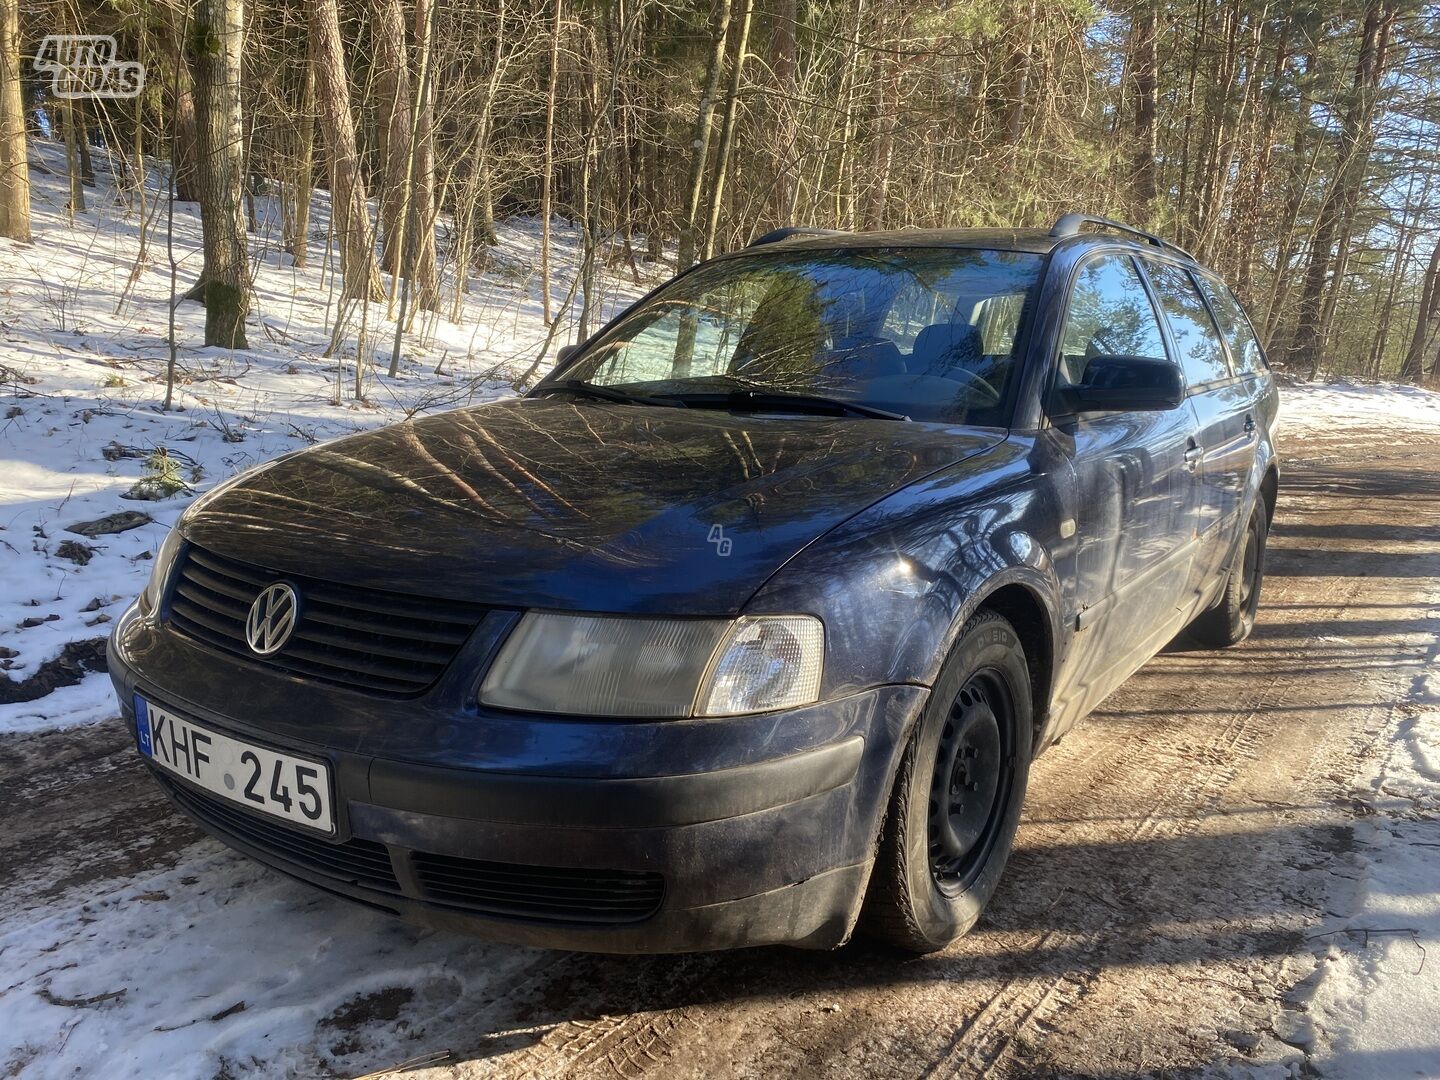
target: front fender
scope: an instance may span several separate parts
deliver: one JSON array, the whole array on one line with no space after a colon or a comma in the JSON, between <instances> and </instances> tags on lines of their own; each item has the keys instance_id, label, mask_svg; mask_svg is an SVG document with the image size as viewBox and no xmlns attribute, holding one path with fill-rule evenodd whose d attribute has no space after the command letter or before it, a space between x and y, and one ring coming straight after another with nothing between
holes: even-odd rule
<instances>
[{"instance_id":1,"label":"front fender","mask_svg":"<svg viewBox=\"0 0 1440 1080\"><path fill-rule=\"evenodd\" d=\"M1060 583L1052 558L1061 511L1048 485L1030 469L1028 443L1010 439L988 452L945 469L882 500L807 547L771 578L746 607L749 612L804 612L819 615L826 627L828 655L822 693L837 696L887 684L931 685L960 628L987 596L1008 585L1024 586L1046 616L1052 656L1058 653Z\"/></svg>"}]
</instances>

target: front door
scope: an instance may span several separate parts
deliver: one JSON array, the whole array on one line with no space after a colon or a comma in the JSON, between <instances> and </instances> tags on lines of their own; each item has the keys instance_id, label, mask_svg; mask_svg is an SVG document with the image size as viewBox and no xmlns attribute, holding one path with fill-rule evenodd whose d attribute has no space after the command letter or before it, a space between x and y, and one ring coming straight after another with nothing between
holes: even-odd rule
<instances>
[{"instance_id":1,"label":"front door","mask_svg":"<svg viewBox=\"0 0 1440 1080\"><path fill-rule=\"evenodd\" d=\"M1126 355L1168 360L1162 328L1133 258L1126 254L1102 254L1088 258L1078 269L1065 316L1051 397L1052 434L1072 470L1072 503L1061 531L1075 531L1068 605L1077 632L1057 685L1057 719L1062 729L1089 711L1178 630L1184 593L1190 580L1197 522L1196 482L1184 452L1196 429L1195 414L1188 402L1173 410L1067 415L1056 412L1057 390L1081 382L1089 359L1101 355Z\"/></svg>"}]
</instances>

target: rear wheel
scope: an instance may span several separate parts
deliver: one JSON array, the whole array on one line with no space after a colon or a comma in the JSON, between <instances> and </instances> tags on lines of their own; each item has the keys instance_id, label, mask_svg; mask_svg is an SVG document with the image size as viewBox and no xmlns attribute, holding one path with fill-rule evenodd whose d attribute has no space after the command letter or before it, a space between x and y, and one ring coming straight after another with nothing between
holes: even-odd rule
<instances>
[{"instance_id":1,"label":"rear wheel","mask_svg":"<svg viewBox=\"0 0 1440 1080\"><path fill-rule=\"evenodd\" d=\"M1029 672L1017 634L1006 619L984 610L968 621L944 665L906 750L891 799L865 909L864 926L869 933L903 949L923 953L942 948L972 928L996 888L1013 843L1027 782L1032 746L1033 707Z\"/></svg>"},{"instance_id":2,"label":"rear wheel","mask_svg":"<svg viewBox=\"0 0 1440 1080\"><path fill-rule=\"evenodd\" d=\"M1253 632L1263 580L1265 551L1268 534L1268 520L1265 508L1257 501L1221 596L1216 605L1199 615L1191 624L1190 635L1198 644L1215 648L1228 647L1244 640Z\"/></svg>"}]
</instances>

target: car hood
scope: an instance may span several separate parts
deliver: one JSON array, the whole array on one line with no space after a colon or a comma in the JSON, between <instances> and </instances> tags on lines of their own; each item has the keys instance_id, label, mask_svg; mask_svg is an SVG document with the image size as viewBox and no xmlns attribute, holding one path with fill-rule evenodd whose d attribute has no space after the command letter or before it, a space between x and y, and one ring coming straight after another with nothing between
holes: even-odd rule
<instances>
[{"instance_id":1,"label":"car hood","mask_svg":"<svg viewBox=\"0 0 1440 1080\"><path fill-rule=\"evenodd\" d=\"M307 449L260 467L196 503L182 521L182 535L205 549L281 572L398 591L504 605L592 611L715 614L736 612L765 580L806 544L885 495L1001 440L997 431L867 419L780 417L533 398L511 400L431 416Z\"/></svg>"}]
</instances>

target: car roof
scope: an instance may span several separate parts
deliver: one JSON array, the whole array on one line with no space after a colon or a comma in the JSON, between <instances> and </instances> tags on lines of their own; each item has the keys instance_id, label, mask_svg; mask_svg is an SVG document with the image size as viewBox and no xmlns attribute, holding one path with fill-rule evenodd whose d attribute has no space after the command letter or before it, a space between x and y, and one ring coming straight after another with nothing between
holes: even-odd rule
<instances>
[{"instance_id":1,"label":"car roof","mask_svg":"<svg viewBox=\"0 0 1440 1080\"><path fill-rule=\"evenodd\" d=\"M970 248L1047 254L1063 243L1069 247L1106 245L1130 248L1138 253L1164 253L1193 266L1201 266L1190 254L1177 246L1146 234L1125 231L1069 232L1057 235L1057 230L980 228L958 229L918 229L848 232L837 230L796 228L776 230L757 238L746 247L721 257L727 258L766 251L851 250L858 248Z\"/></svg>"},{"instance_id":2,"label":"car roof","mask_svg":"<svg viewBox=\"0 0 1440 1080\"><path fill-rule=\"evenodd\" d=\"M931 230L909 229L889 231L846 232L826 230L799 230L788 236L772 240L763 237L740 251L751 253L765 249L808 250L853 249L859 247L890 248L898 247L979 248L1047 253L1061 241L1041 229L965 229Z\"/></svg>"}]
</instances>

